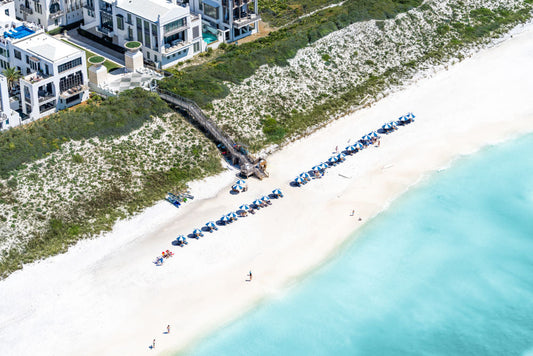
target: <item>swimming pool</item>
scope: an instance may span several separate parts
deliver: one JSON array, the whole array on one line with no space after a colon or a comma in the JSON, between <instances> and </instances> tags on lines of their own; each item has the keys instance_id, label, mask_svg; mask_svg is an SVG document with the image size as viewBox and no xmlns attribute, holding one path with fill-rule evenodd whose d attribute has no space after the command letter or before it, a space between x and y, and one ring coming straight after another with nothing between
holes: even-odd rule
<instances>
[{"instance_id":1,"label":"swimming pool","mask_svg":"<svg viewBox=\"0 0 533 356\"><path fill-rule=\"evenodd\" d=\"M217 41L217 37L214 35L208 32L203 32L202 35L204 42L207 42L205 43L209 44L213 42Z\"/></svg>"},{"instance_id":2,"label":"swimming pool","mask_svg":"<svg viewBox=\"0 0 533 356\"><path fill-rule=\"evenodd\" d=\"M4 37L6 38L11 37L9 38L20 39L35 33L36 32L25 26L20 26L13 29L4 32Z\"/></svg>"}]
</instances>

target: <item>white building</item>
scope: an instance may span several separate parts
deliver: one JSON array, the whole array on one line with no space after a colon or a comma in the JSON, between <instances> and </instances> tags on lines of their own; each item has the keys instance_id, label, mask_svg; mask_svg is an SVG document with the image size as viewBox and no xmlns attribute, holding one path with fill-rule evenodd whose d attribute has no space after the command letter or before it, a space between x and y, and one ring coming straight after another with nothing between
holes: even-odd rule
<instances>
[{"instance_id":1,"label":"white building","mask_svg":"<svg viewBox=\"0 0 533 356\"><path fill-rule=\"evenodd\" d=\"M55 28L58 26L62 26L74 23L83 20L83 0L15 0L16 16L17 19L25 21L32 22L41 26L47 31Z\"/></svg>"},{"instance_id":2,"label":"white building","mask_svg":"<svg viewBox=\"0 0 533 356\"><path fill-rule=\"evenodd\" d=\"M69 45L46 34L42 29L27 23L22 23L6 16L0 14L0 71L10 68L17 68L23 76L13 90L6 95L7 83L4 76L0 77L0 94L2 110L6 117L0 120L2 128L12 127L18 124L15 119L10 119L13 109L20 114L22 123L35 120L60 110L80 103L88 99L87 72L85 52L75 47Z\"/></svg>"},{"instance_id":3,"label":"white building","mask_svg":"<svg viewBox=\"0 0 533 356\"><path fill-rule=\"evenodd\" d=\"M142 52L145 60L155 63L162 68L170 67L180 61L185 60L204 50L207 45L202 40L201 17L191 14L189 6L179 4L174 0L87 0L84 11L84 24L81 28L99 37L107 40L122 47L127 41L137 41L142 43Z\"/></svg>"},{"instance_id":4,"label":"white building","mask_svg":"<svg viewBox=\"0 0 533 356\"><path fill-rule=\"evenodd\" d=\"M16 16L14 0L0 0L0 14L2 14L8 16L14 17Z\"/></svg>"},{"instance_id":5,"label":"white building","mask_svg":"<svg viewBox=\"0 0 533 356\"><path fill-rule=\"evenodd\" d=\"M202 19L204 32L216 35L219 40L221 36L224 42L233 42L257 32L260 18L258 11L258 5L257 0L191 0L190 6L193 13L202 14Z\"/></svg>"}]
</instances>

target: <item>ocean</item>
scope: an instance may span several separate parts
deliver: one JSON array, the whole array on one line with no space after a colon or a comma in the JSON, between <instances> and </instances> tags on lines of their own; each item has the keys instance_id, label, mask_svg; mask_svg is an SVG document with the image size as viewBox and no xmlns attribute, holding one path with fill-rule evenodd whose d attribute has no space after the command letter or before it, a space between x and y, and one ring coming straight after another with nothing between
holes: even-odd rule
<instances>
[{"instance_id":1,"label":"ocean","mask_svg":"<svg viewBox=\"0 0 533 356\"><path fill-rule=\"evenodd\" d=\"M203 339L187 351L188 355L487 355L533 355L533 154L533 134L513 141L486 148L473 155L457 159L449 169L435 173L394 202L389 208L357 231L332 259L289 288L278 298L268 300L242 317Z\"/></svg>"}]
</instances>

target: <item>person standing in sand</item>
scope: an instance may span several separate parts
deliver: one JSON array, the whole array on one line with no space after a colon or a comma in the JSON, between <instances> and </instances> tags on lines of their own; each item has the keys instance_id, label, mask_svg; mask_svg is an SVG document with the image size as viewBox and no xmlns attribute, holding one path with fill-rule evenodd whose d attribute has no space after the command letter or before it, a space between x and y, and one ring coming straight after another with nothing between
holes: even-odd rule
<instances>
[{"instance_id":1,"label":"person standing in sand","mask_svg":"<svg viewBox=\"0 0 533 356\"><path fill-rule=\"evenodd\" d=\"M252 271L249 271L248 277L249 275L249 281L252 281Z\"/></svg>"},{"instance_id":2,"label":"person standing in sand","mask_svg":"<svg viewBox=\"0 0 533 356\"><path fill-rule=\"evenodd\" d=\"M156 339L154 337L152 345L152 349L155 349L155 343Z\"/></svg>"},{"instance_id":3,"label":"person standing in sand","mask_svg":"<svg viewBox=\"0 0 533 356\"><path fill-rule=\"evenodd\" d=\"M170 325L167 325L167 334L171 333L170 332Z\"/></svg>"}]
</instances>

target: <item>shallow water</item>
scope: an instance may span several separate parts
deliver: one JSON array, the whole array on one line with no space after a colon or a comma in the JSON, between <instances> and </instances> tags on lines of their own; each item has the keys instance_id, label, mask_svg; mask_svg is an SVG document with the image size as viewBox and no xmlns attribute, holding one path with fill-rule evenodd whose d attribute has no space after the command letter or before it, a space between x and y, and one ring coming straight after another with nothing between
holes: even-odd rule
<instances>
[{"instance_id":1,"label":"shallow water","mask_svg":"<svg viewBox=\"0 0 533 356\"><path fill-rule=\"evenodd\" d=\"M238 320L204 339L188 352L194 355L517 355L533 353L533 154L533 134L512 142L488 148L475 155L457 160L450 169L437 173L397 201L386 211L369 223L328 263L317 270L278 299L269 301Z\"/></svg>"}]
</instances>

